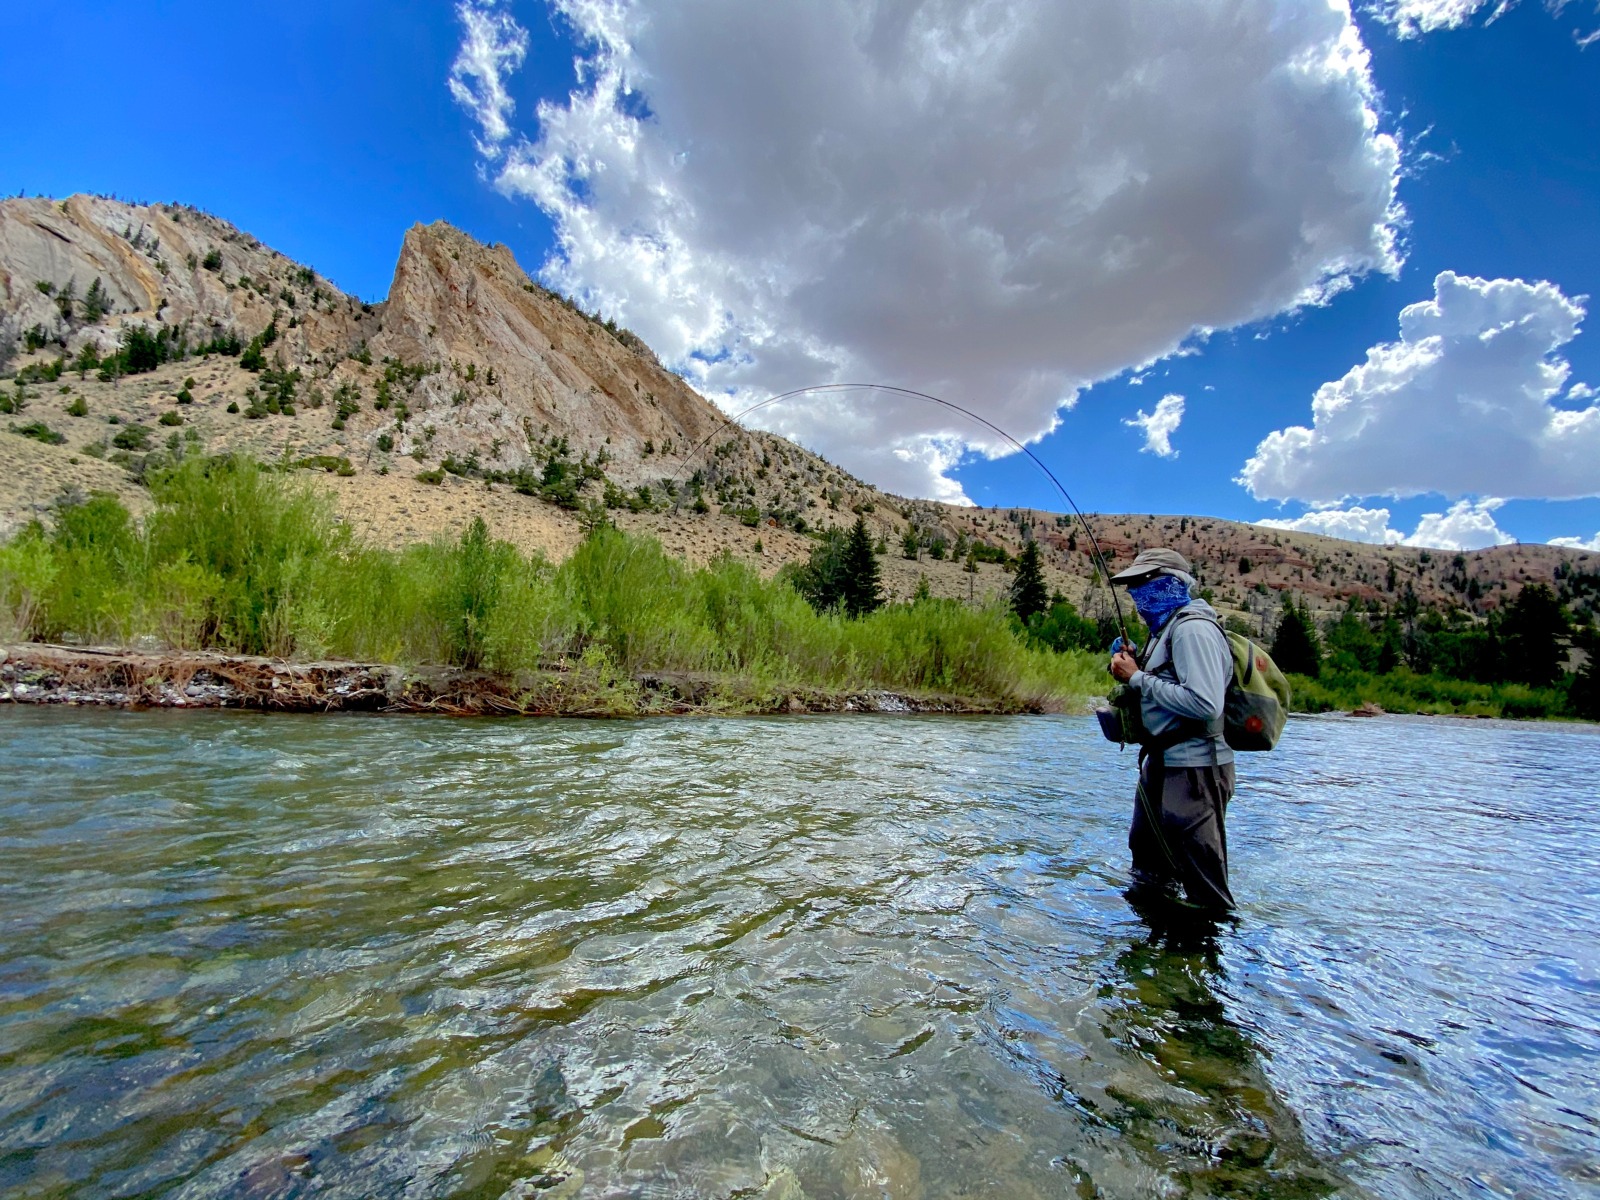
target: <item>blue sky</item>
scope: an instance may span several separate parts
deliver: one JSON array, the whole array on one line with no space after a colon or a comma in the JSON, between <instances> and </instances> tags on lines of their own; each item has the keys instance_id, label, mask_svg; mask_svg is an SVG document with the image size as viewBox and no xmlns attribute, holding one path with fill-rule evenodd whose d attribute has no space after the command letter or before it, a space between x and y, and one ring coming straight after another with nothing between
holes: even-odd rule
<instances>
[{"instance_id":1,"label":"blue sky","mask_svg":"<svg viewBox=\"0 0 1600 1200\"><path fill-rule=\"evenodd\" d=\"M1046 427L1059 399L1077 396L1035 448L1088 508L1294 519L1318 503L1364 512L1385 508L1395 537L1463 499L1512 496L1435 537L1600 537L1600 456L1531 461L1493 428L1450 442L1464 419L1440 390L1514 387L1542 362L1567 361L1571 375L1549 405L1579 415L1591 402L1572 383L1600 384L1600 339L1555 333L1583 297L1600 296L1600 107L1594 99L1600 48L1578 42L1600 19L1586 0L1552 13L1534 0L1407 37L1371 11L1356 10L1353 26L1371 61L1290 99L1306 109L1249 141L1234 130L1260 121L1262 93L1227 94L1206 73L1205 29L1178 45L1133 45L1172 91L1143 98L1154 115L1214 104L1215 162L1283 156L1286 182L1234 189L1207 165L1205 140L1164 141L1136 103L1052 141L1074 43L1096 64L1095 20L1057 33L1040 20L1036 84L1026 43L999 58L1009 91L986 113L994 82L976 67L968 87L895 93L916 71L917 24L867 23L822 0L788 24L770 7L699 1L652 13L647 0L621 4L623 33L595 37L606 6L571 0L559 18L542 3L476 0L468 6L96 4L65 2L0 13L0 100L10 119L0 162L0 191L64 195L78 190L195 204L226 218L369 300L385 294L402 234L411 223L445 218L483 240L507 242L525 265L635 327L710 393L742 398L843 377L931 389L1027 437ZM1235 480L1273 432L1312 424L1312 395L1399 337L1401 309L1434 299L1439 273L1509 283L1494 294L1533 342L1521 360L1398 365L1383 380L1350 382L1356 404L1375 404L1369 431L1334 435L1298 457L1267 453L1249 488ZM976 502L1060 507L1047 483L1019 456L992 460L938 435L929 414L874 407L867 414L792 410L782 428L896 490L959 490ZM1076 293L1077 251L1005 258L986 301L981 250L942 214L968 211L989 242L1072 241L1075 228L1107 228L1107 243L1227 244L1198 268L1127 275ZM1166 199L1151 187L1147 230L1128 225L1124 202L1076 227L1059 212L1115 159L1079 160L1095 130L1127 120L1126 142L1149 154L1151 175L1186 160ZM1399 144L1396 274L1382 270L1381 205L1323 212L1316 182L1327 162L1382 183L1381 143L1357 127L1362 103ZM486 134L483 77L461 71L470 15L495 23L507 134ZM1240 4L1268 56L1310 0ZM1294 306L1285 299L1341 255L1358 261L1352 284L1320 305ZM1170 395L1184 398L1166 457L1126 421ZM1241 222L1272 226L1277 206L1297 205L1298 237L1239 236ZM1338 227L1312 261L1283 266L1314 221ZM875 233L825 269L813 267L843 235L828 220ZM826 78L839 36L864 54L851 77ZM1002 295L1018 278L1051 301L1016 309ZM1464 287L1439 321L1489 295ZM447 86L453 72L478 103L460 103ZM796 175L795 146L821 164ZM1489 341L1469 327L1465 353Z\"/></svg>"},{"instance_id":2,"label":"blue sky","mask_svg":"<svg viewBox=\"0 0 1600 1200\"><path fill-rule=\"evenodd\" d=\"M1120 379L1093 388L1073 415L1072 430L1047 439L1041 451L1123 461L1128 472L1095 479L1088 502L1110 510L1203 512L1247 521L1275 514L1214 468L1241 464L1264 432L1306 419L1314 390L1360 361L1367 347L1395 338L1399 309L1429 297L1436 272L1555 281L1569 296L1600 294L1600 50L1578 51L1568 24L1551 20L1537 5L1525 4L1493 22L1401 41L1373 22L1362 22L1388 113L1429 157L1413 164L1399 191L1408 213L1408 259L1398 279L1372 275L1329 305L1212 337L1200 355L1157 366L1139 387ZM1522 540L1537 541L1600 530L1600 500L1510 501L1497 513L1498 525ZM1168 390L1186 395L1192 415L1173 438L1180 454L1169 461L1145 453L1128 460L1129 429L1120 424L1129 409L1149 409ZM1576 380L1600 379L1600 339L1588 333L1563 348ZM988 464L966 474L975 500L1011 495L1009 464ZM1440 495L1379 501L1394 512L1394 525L1410 530L1422 513L1445 506ZM1203 420L1201 405L1219 410L1227 419Z\"/></svg>"}]
</instances>

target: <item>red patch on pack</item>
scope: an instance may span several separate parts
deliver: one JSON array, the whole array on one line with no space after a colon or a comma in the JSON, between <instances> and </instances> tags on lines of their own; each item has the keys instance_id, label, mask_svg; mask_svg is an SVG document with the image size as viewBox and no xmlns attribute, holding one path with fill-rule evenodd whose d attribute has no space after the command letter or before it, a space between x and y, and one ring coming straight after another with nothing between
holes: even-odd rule
<instances>
[{"instance_id":1,"label":"red patch on pack","mask_svg":"<svg viewBox=\"0 0 1600 1200\"><path fill-rule=\"evenodd\" d=\"M1267 659L1263 656L1257 656L1256 663L1257 670L1264 672L1267 670L1268 666Z\"/></svg>"}]
</instances>

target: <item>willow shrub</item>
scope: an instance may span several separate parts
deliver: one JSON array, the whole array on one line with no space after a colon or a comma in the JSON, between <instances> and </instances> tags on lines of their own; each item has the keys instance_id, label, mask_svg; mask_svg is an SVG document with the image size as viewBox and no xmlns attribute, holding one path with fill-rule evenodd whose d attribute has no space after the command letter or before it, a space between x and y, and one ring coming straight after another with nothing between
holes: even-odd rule
<instances>
[{"instance_id":1,"label":"willow shrub","mask_svg":"<svg viewBox=\"0 0 1600 1200\"><path fill-rule=\"evenodd\" d=\"M209 619L200 626L204 643L240 652L287 656L298 651L302 640L326 640L334 619L318 589L327 565L347 555L352 543L347 530L334 520L331 500L308 484L241 458L208 459L190 458L150 479L155 509L145 524L146 568L187 562L205 578Z\"/></svg>"},{"instance_id":2,"label":"willow shrub","mask_svg":"<svg viewBox=\"0 0 1600 1200\"><path fill-rule=\"evenodd\" d=\"M699 669L717 666L719 648L698 602L693 569L668 555L654 539L632 537L608 526L596 528L557 570L557 581L573 606L584 615L584 637L602 643L613 663L630 672L650 668Z\"/></svg>"},{"instance_id":3,"label":"willow shrub","mask_svg":"<svg viewBox=\"0 0 1600 1200\"><path fill-rule=\"evenodd\" d=\"M924 690L1049 702L1073 699L1104 689L1102 664L1091 655L1051 653L1017 637L1003 605L975 608L937 599L889 606L859 619L814 611L784 578L768 579L726 555L698 570L668 555L656 541L599 527L559 567L493 538L479 519L459 538L441 538L393 552L360 545L336 519L328 500L303 481L243 459L191 459L151 481L155 508L141 529L115 499L104 495L62 510L52 530L34 524L0 549L0 624L16 635L55 640L71 632L96 641L127 641L149 634L176 648L212 647L237 652L405 663L443 663L513 673L574 661L622 679L643 670L695 671L737 676L756 687L809 686Z\"/></svg>"},{"instance_id":4,"label":"willow shrub","mask_svg":"<svg viewBox=\"0 0 1600 1200\"><path fill-rule=\"evenodd\" d=\"M54 592L59 566L55 550L45 538L43 528L33 523L10 542L0 546L0 634L8 638L41 639L49 627L45 614Z\"/></svg>"}]
</instances>

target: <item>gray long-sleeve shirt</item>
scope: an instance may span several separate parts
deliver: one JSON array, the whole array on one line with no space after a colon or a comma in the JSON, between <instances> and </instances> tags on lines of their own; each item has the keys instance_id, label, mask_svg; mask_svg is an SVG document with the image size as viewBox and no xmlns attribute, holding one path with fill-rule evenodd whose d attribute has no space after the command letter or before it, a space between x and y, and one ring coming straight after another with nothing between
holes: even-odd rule
<instances>
[{"instance_id":1,"label":"gray long-sleeve shirt","mask_svg":"<svg viewBox=\"0 0 1600 1200\"><path fill-rule=\"evenodd\" d=\"M1179 620L1175 613L1156 641L1142 670L1136 671L1127 684L1139 693L1142 719L1149 733L1156 736L1171 729L1182 718L1207 721L1211 734L1177 743L1166 751L1164 761L1170 767L1190 767L1233 762L1233 752L1222 738L1222 718L1225 694L1234 669L1232 651L1219 626L1213 623L1217 614L1204 600L1194 599L1178 612L1201 611L1214 620ZM1169 661L1176 673L1175 682L1165 670L1155 673Z\"/></svg>"}]
</instances>

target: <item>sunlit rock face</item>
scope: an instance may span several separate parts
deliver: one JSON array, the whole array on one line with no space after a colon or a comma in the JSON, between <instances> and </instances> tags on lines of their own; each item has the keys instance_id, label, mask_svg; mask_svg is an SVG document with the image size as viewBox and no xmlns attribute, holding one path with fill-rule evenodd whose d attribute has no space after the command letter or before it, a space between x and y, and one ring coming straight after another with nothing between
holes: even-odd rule
<instances>
[{"instance_id":1,"label":"sunlit rock face","mask_svg":"<svg viewBox=\"0 0 1600 1200\"><path fill-rule=\"evenodd\" d=\"M405 237L372 353L411 362L448 364L450 369L424 379L418 388L431 400L438 447L483 454L500 441L499 463L536 453L541 438L567 437L574 454L606 452L609 473L628 483L660 477L669 445L679 454L711 435L723 421L722 414L675 375L663 369L646 346L629 332L606 327L531 281L505 246L486 247L445 223L413 227Z\"/></svg>"}]
</instances>

